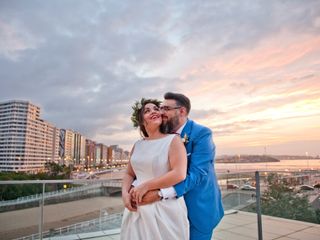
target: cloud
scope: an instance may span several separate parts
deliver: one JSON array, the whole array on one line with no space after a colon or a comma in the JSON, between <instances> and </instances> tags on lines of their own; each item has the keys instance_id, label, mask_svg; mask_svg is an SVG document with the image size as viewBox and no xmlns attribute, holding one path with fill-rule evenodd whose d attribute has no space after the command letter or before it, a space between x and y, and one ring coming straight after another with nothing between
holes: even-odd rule
<instances>
[{"instance_id":1,"label":"cloud","mask_svg":"<svg viewBox=\"0 0 320 240\"><path fill-rule=\"evenodd\" d=\"M5 22L1 21L1 18L0 21L0 30L1 34L0 43L0 57L1 55L8 59L12 61L18 61L21 52L22 52L29 49L34 49L36 46L41 40L39 39L40 40L35 39L32 35L28 34L28 32L24 32L21 26L14 26L12 23L11 25Z\"/></svg>"},{"instance_id":2,"label":"cloud","mask_svg":"<svg viewBox=\"0 0 320 240\"><path fill-rule=\"evenodd\" d=\"M0 53L4 52L0 61L3 70L0 74L1 79L5 79L1 89L1 95L3 99L17 98L30 100L36 104L41 105L44 118L63 128L71 128L81 132L89 137L93 137L101 131L111 135L116 131L120 131L128 125L130 106L135 99L145 96L162 97L162 92L167 82L172 80L162 77L143 77L143 70L161 64L175 50L165 39L157 37L158 31L151 32L145 31L153 24L151 20L152 15L145 14L139 15L144 12L142 8L135 12L128 6L123 7L119 4L113 7L118 10L120 15L114 16L109 12L107 4L103 6L103 10L99 10L100 1L89 3L84 1L79 4L73 5L64 2L46 3L33 1L23 6L13 3L5 2L6 6L2 11L2 28L4 35L1 46ZM28 44L29 35L36 40L41 39L41 44ZM8 31L15 24L19 26L19 30ZM146 22L145 26L140 26L140 22ZM124 27L114 26L116 22ZM135 32L134 21L138 24ZM128 115L127 120L123 120L124 115ZM19 58L15 57L19 51ZM161 16L156 22L160 22Z\"/></svg>"},{"instance_id":3,"label":"cloud","mask_svg":"<svg viewBox=\"0 0 320 240\"><path fill-rule=\"evenodd\" d=\"M319 105L319 41L319 1L310 1L306 4L298 1L190 1L184 2L142 1L61 1L28 1L0 1L0 100L15 99L26 99L41 107L43 118L61 128L73 129L94 140L108 144L123 144L127 149L139 137L139 133L130 126L131 104L141 97L161 98L166 91L184 92L192 101L192 118L211 127L220 138L242 133L247 130L270 128L272 121L271 112L280 119L291 117L298 119L306 115L313 119Z\"/></svg>"}]
</instances>

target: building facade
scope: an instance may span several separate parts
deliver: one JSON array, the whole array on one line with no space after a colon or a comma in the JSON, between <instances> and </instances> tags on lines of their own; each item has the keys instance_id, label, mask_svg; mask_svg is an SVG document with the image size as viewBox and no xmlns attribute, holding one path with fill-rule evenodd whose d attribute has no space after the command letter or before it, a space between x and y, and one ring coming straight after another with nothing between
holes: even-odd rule
<instances>
[{"instance_id":1,"label":"building facade","mask_svg":"<svg viewBox=\"0 0 320 240\"><path fill-rule=\"evenodd\" d=\"M14 100L0 103L0 171L31 172L36 172L44 169L44 164L49 161L53 161L57 162L59 158L58 153L59 130L46 121L40 118L40 108L37 106L27 101L22 101Z\"/></svg>"},{"instance_id":2,"label":"building facade","mask_svg":"<svg viewBox=\"0 0 320 240\"><path fill-rule=\"evenodd\" d=\"M85 168L95 167L96 163L95 164L96 158L96 142L93 141L89 139L86 139L86 153Z\"/></svg>"},{"instance_id":3,"label":"building facade","mask_svg":"<svg viewBox=\"0 0 320 240\"><path fill-rule=\"evenodd\" d=\"M108 146L105 145L101 143L100 143L96 145L96 164L98 164L100 166L105 166L107 165L108 155Z\"/></svg>"},{"instance_id":4,"label":"building facade","mask_svg":"<svg viewBox=\"0 0 320 240\"><path fill-rule=\"evenodd\" d=\"M83 136L79 133L74 133L74 154L75 164L76 166L80 166L84 164L86 155L85 157L86 140L84 136Z\"/></svg>"},{"instance_id":5,"label":"building facade","mask_svg":"<svg viewBox=\"0 0 320 240\"><path fill-rule=\"evenodd\" d=\"M60 164L63 164L67 166L72 165L74 165L76 160L75 157L75 150L74 152L75 144L75 133L71 130L64 129L60 129L60 135L59 150Z\"/></svg>"},{"instance_id":6,"label":"building facade","mask_svg":"<svg viewBox=\"0 0 320 240\"><path fill-rule=\"evenodd\" d=\"M108 164L123 163L124 163L128 162L129 156L130 153L127 151L125 151L117 145L110 145L109 147Z\"/></svg>"}]
</instances>

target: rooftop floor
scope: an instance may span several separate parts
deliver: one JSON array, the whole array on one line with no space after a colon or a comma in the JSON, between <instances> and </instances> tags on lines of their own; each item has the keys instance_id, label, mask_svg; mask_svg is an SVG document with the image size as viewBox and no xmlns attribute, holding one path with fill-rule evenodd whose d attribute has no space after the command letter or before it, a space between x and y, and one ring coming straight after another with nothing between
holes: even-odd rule
<instances>
[{"instance_id":1,"label":"rooftop floor","mask_svg":"<svg viewBox=\"0 0 320 240\"><path fill-rule=\"evenodd\" d=\"M267 216L262 216L263 232L263 239L266 240L320 240L320 225L304 222ZM222 221L218 226L214 233L214 240L254 240L258 239L257 222L257 214L238 211L231 211L226 213L226 214ZM96 240L113 240L120 239L120 229L115 229L113 230L73 235L63 237L59 237L59 240L93 239ZM56 240L57 238L49 238L52 240Z\"/></svg>"},{"instance_id":2,"label":"rooftop floor","mask_svg":"<svg viewBox=\"0 0 320 240\"><path fill-rule=\"evenodd\" d=\"M266 216L262 216L263 239L267 240L271 240L275 239L280 240L319 240L320 232L320 225L304 222L274 217ZM244 240L249 240L258 239L257 222L257 215L252 213L244 212L236 212L238 213L226 215L215 231L215 240L227 240L231 239Z\"/></svg>"}]
</instances>

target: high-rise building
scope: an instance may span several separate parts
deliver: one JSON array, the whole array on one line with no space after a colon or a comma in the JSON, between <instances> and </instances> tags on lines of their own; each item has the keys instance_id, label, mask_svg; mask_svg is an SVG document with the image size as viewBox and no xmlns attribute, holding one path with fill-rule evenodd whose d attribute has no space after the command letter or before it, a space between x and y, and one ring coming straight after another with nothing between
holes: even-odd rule
<instances>
[{"instance_id":1,"label":"high-rise building","mask_svg":"<svg viewBox=\"0 0 320 240\"><path fill-rule=\"evenodd\" d=\"M40 119L40 108L37 106L27 101L14 100L0 103L0 171L33 172L44 170L44 164L48 161L58 161L58 147L59 131L51 124L44 120Z\"/></svg>"},{"instance_id":2,"label":"high-rise building","mask_svg":"<svg viewBox=\"0 0 320 240\"><path fill-rule=\"evenodd\" d=\"M75 165L84 165L85 161L85 156L86 140L84 136L83 136L79 133L75 133L74 136L74 153Z\"/></svg>"},{"instance_id":3,"label":"high-rise building","mask_svg":"<svg viewBox=\"0 0 320 240\"><path fill-rule=\"evenodd\" d=\"M101 144L101 158L103 162L103 165L107 165L108 157L108 146L107 146L103 144Z\"/></svg>"},{"instance_id":4,"label":"high-rise building","mask_svg":"<svg viewBox=\"0 0 320 240\"><path fill-rule=\"evenodd\" d=\"M112 161L116 161L117 162L121 161L123 156L122 157L123 153L123 149L121 148L117 145L110 145L110 148L112 148Z\"/></svg>"},{"instance_id":5,"label":"high-rise building","mask_svg":"<svg viewBox=\"0 0 320 240\"><path fill-rule=\"evenodd\" d=\"M125 151L124 150L122 159L128 161L130 157L130 152L129 151Z\"/></svg>"},{"instance_id":6,"label":"high-rise building","mask_svg":"<svg viewBox=\"0 0 320 240\"><path fill-rule=\"evenodd\" d=\"M54 133L53 140L53 145L52 158L51 158L55 163L59 164L60 159L59 156L59 150L60 134L60 129L59 129L55 127L54 126L53 135Z\"/></svg>"},{"instance_id":7,"label":"high-rise building","mask_svg":"<svg viewBox=\"0 0 320 240\"><path fill-rule=\"evenodd\" d=\"M99 144L98 143L95 147L95 166L100 166L101 162L101 145Z\"/></svg>"},{"instance_id":8,"label":"high-rise building","mask_svg":"<svg viewBox=\"0 0 320 240\"><path fill-rule=\"evenodd\" d=\"M85 167L91 167L96 165L95 160L96 162L96 142L93 141L89 139L86 139L86 154Z\"/></svg>"},{"instance_id":9,"label":"high-rise building","mask_svg":"<svg viewBox=\"0 0 320 240\"><path fill-rule=\"evenodd\" d=\"M107 158L107 164L111 164L113 160L113 157L114 153L113 155L114 150L110 145L107 150L108 151Z\"/></svg>"},{"instance_id":10,"label":"high-rise building","mask_svg":"<svg viewBox=\"0 0 320 240\"><path fill-rule=\"evenodd\" d=\"M96 164L101 165L99 166L106 165L107 165L108 155L108 146L105 145L101 143L100 143L96 145Z\"/></svg>"},{"instance_id":11,"label":"high-rise building","mask_svg":"<svg viewBox=\"0 0 320 240\"><path fill-rule=\"evenodd\" d=\"M74 146L76 145L74 144L75 138L75 133L71 130L64 129L60 129L60 133L59 154L60 160L61 158L60 164L64 164L67 166L76 164L75 163Z\"/></svg>"}]
</instances>

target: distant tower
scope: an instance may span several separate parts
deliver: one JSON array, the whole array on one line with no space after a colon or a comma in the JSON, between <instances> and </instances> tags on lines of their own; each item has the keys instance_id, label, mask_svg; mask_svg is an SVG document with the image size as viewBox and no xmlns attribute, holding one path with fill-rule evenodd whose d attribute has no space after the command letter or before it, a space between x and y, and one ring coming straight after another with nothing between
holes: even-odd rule
<instances>
[{"instance_id":1,"label":"distant tower","mask_svg":"<svg viewBox=\"0 0 320 240\"><path fill-rule=\"evenodd\" d=\"M264 155L267 155L267 146L264 146Z\"/></svg>"}]
</instances>

